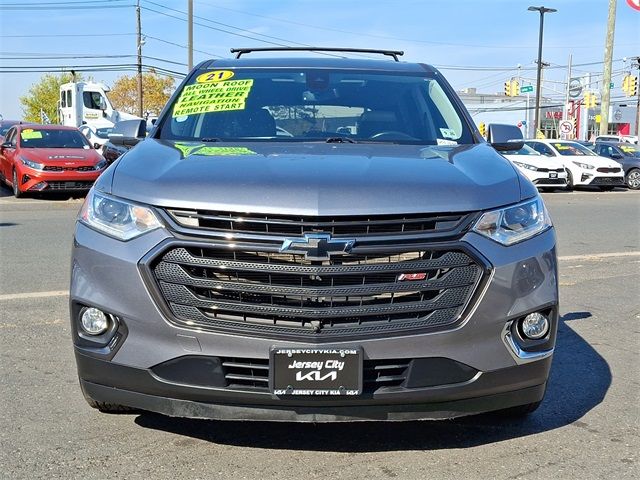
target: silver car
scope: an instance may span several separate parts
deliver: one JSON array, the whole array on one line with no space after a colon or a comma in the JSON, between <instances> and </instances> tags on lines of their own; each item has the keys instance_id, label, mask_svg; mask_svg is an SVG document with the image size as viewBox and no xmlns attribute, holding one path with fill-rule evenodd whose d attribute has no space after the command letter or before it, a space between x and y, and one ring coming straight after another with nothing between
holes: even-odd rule
<instances>
[{"instance_id":1,"label":"silver car","mask_svg":"<svg viewBox=\"0 0 640 480\"><path fill-rule=\"evenodd\" d=\"M194 69L176 91L147 138L111 137L112 142L129 145L142 140L107 169L89 193L78 217L73 245L70 303L71 329L81 388L90 406L105 412L138 409L195 418L326 422L330 421L440 419L498 410L511 414L531 413L542 401L554 351L558 321L558 285L555 232L545 206L534 185L497 152L522 148L522 140L505 126L492 126L487 144L441 72L427 65L387 60L335 58L257 58L242 50L240 59L205 61ZM397 59L400 52L380 51Z\"/></svg>"}]
</instances>

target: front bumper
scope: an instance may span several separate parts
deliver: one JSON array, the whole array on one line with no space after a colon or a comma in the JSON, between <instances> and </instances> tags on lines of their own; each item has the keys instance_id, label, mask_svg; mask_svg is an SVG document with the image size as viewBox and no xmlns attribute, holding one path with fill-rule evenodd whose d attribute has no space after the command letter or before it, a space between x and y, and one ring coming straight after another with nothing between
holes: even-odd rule
<instances>
[{"instance_id":1,"label":"front bumper","mask_svg":"<svg viewBox=\"0 0 640 480\"><path fill-rule=\"evenodd\" d=\"M66 191L89 190L102 171L68 171L58 172L40 171L25 167L17 168L16 172L21 191Z\"/></svg>"},{"instance_id":2,"label":"front bumper","mask_svg":"<svg viewBox=\"0 0 640 480\"><path fill-rule=\"evenodd\" d=\"M272 396L268 391L224 385L204 385L159 377L154 370L156 366L187 356L268 360L273 345L299 347L309 346L308 342L189 329L177 326L166 318L144 282L139 263L150 250L173 236L163 230L157 230L127 242L121 242L104 236L79 223L75 236L70 297L73 312L77 305L95 306L119 318L127 331L106 347L93 349L74 337L79 376L85 393L94 400L131 406L170 415L205 418L317 421L372 419L404 420L419 418L450 418L536 402L542 399L555 342L558 313L558 293L554 231L549 230L519 245L505 247L474 233L467 233L461 240L482 253L492 266L492 272L479 301L467 312L463 322L449 330L411 334L391 334L357 340L366 361L406 359L442 358L465 365L477 373L466 381L410 388L405 384L369 390L359 397L284 398ZM547 339L518 352L505 343L505 326L530 312L541 310L550 312L551 332ZM333 341L330 345L345 346L354 345L352 341L342 343ZM77 329L72 317L72 330Z\"/></svg>"}]
</instances>

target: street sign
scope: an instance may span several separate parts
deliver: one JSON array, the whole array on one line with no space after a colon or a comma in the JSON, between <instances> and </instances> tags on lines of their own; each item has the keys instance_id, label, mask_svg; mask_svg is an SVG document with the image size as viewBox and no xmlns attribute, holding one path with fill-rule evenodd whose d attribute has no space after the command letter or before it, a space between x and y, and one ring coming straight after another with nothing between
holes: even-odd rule
<instances>
[{"instance_id":1,"label":"street sign","mask_svg":"<svg viewBox=\"0 0 640 480\"><path fill-rule=\"evenodd\" d=\"M574 125L573 127L573 122L566 120L565 120L559 123L560 134L569 134L573 131Z\"/></svg>"},{"instance_id":2,"label":"street sign","mask_svg":"<svg viewBox=\"0 0 640 480\"><path fill-rule=\"evenodd\" d=\"M569 84L569 96L572 98L576 98L580 96L582 92L582 84L579 78L572 78Z\"/></svg>"},{"instance_id":3,"label":"street sign","mask_svg":"<svg viewBox=\"0 0 640 480\"><path fill-rule=\"evenodd\" d=\"M640 0L627 0L627 4L633 9L640 11Z\"/></svg>"},{"instance_id":4,"label":"street sign","mask_svg":"<svg viewBox=\"0 0 640 480\"><path fill-rule=\"evenodd\" d=\"M533 86L531 85L521 86L520 91L522 93L529 93L533 92Z\"/></svg>"}]
</instances>

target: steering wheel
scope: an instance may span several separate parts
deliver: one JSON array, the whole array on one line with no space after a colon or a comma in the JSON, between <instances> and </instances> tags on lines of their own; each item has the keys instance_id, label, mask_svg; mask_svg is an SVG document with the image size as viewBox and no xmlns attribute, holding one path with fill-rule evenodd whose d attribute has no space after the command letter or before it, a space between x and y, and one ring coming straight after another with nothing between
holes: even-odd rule
<instances>
[{"instance_id":1,"label":"steering wheel","mask_svg":"<svg viewBox=\"0 0 640 480\"><path fill-rule=\"evenodd\" d=\"M368 138L374 140L400 140L404 139L409 140L415 140L413 141L420 140L417 138L400 131L383 131L373 135Z\"/></svg>"}]
</instances>

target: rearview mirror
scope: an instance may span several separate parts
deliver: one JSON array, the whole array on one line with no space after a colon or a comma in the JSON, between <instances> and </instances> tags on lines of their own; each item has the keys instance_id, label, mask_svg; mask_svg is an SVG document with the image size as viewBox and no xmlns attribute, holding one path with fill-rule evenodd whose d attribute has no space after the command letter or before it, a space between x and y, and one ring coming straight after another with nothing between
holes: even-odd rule
<instances>
[{"instance_id":1,"label":"rearview mirror","mask_svg":"<svg viewBox=\"0 0 640 480\"><path fill-rule=\"evenodd\" d=\"M131 147L135 145L140 141L144 139L146 135L146 120L127 120L116 123L112 131L108 136L111 143L115 145L119 145Z\"/></svg>"},{"instance_id":2,"label":"rearview mirror","mask_svg":"<svg viewBox=\"0 0 640 480\"><path fill-rule=\"evenodd\" d=\"M500 124L490 124L488 127L488 140L492 147L498 151L505 151L520 150L524 145L524 139L521 131L516 125Z\"/></svg>"}]
</instances>

